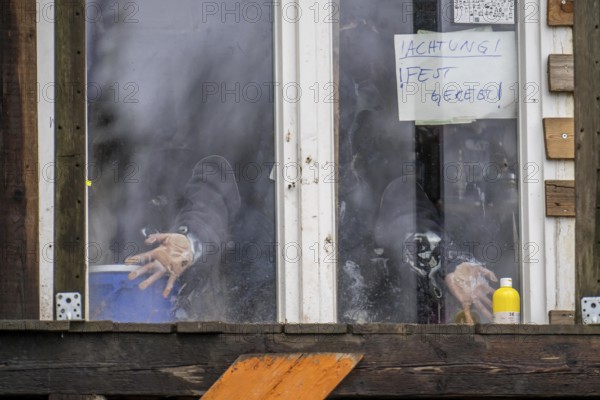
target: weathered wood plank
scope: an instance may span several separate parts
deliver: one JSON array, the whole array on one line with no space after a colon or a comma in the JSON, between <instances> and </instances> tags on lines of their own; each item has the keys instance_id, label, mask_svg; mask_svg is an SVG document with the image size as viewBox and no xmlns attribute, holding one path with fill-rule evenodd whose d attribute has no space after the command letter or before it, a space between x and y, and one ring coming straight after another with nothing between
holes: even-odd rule
<instances>
[{"instance_id":1,"label":"weathered wood plank","mask_svg":"<svg viewBox=\"0 0 600 400\"><path fill-rule=\"evenodd\" d=\"M176 325L176 331L179 333L226 333L249 334L258 334L281 333L283 330L283 325L279 324L235 324L219 322L178 322Z\"/></svg>"},{"instance_id":2,"label":"weathered wood plank","mask_svg":"<svg viewBox=\"0 0 600 400\"><path fill-rule=\"evenodd\" d=\"M508 335L518 337L546 335L552 336L561 335L600 335L600 325L542 325L528 324L506 325L484 324L482 325L475 325L475 332L480 335L489 336Z\"/></svg>"},{"instance_id":3,"label":"weathered wood plank","mask_svg":"<svg viewBox=\"0 0 600 400\"><path fill-rule=\"evenodd\" d=\"M575 217L575 181L571 180L545 180L546 206L546 216L551 217Z\"/></svg>"},{"instance_id":4,"label":"weathered wood plank","mask_svg":"<svg viewBox=\"0 0 600 400\"><path fill-rule=\"evenodd\" d=\"M74 332L110 332L114 330L114 323L111 321L90 321L86 322L82 321L70 321L69 331Z\"/></svg>"},{"instance_id":5,"label":"weathered wood plank","mask_svg":"<svg viewBox=\"0 0 600 400\"><path fill-rule=\"evenodd\" d=\"M348 324L328 323L323 323L321 324L286 324L283 331L287 334L344 334L348 332Z\"/></svg>"},{"instance_id":6,"label":"weathered wood plank","mask_svg":"<svg viewBox=\"0 0 600 400\"><path fill-rule=\"evenodd\" d=\"M55 32L56 36L56 122L55 141L56 151L55 220L54 292L80 292L85 302L85 243L86 239L85 228L86 187L85 178L86 147L85 128L86 124L85 65L85 0L57 0L55 4L56 16Z\"/></svg>"},{"instance_id":7,"label":"weathered wood plank","mask_svg":"<svg viewBox=\"0 0 600 400\"><path fill-rule=\"evenodd\" d=\"M597 209L600 204L600 175L598 174L600 149L600 141L598 137L600 130L600 48L600 0L590 0L580 1L575 9L574 40L575 68L576 73L574 98L575 108L576 152L575 156L576 202L577 215L576 220L576 256L575 291L576 321L581 324L581 309L580 298L586 296L597 296L600 292L600 253L598 244L600 240L600 214Z\"/></svg>"},{"instance_id":8,"label":"weathered wood plank","mask_svg":"<svg viewBox=\"0 0 600 400\"><path fill-rule=\"evenodd\" d=\"M555 325L573 325L575 322L575 310L550 310L549 313L549 318L550 324Z\"/></svg>"},{"instance_id":9,"label":"weathered wood plank","mask_svg":"<svg viewBox=\"0 0 600 400\"><path fill-rule=\"evenodd\" d=\"M0 320L0 331L68 331L82 333L115 332L132 333L152 333L205 334L209 335L218 334L237 335L241 337L250 336L257 336L268 337L272 334L283 334L282 324L223 324L224 328L218 330L202 327L206 324L210 327L210 323L197 322L198 329L193 329L176 330L176 325L169 323L142 324L134 323L114 323L110 321L49 321L27 320ZM466 325L460 324L405 324L383 323L348 325L348 332L357 335L387 334L408 335L460 336L477 334L482 335L511 335L515 336L532 335L600 335L600 325L574 325L568 326L558 325L517 324L513 325L495 324ZM330 324L315 324L312 328L301 334L297 331L288 334L291 339L299 335L318 335L323 338L328 337L335 341L339 333L331 332L330 328L325 328ZM325 326L318 331L317 325ZM568 313L573 311L555 311Z\"/></svg>"},{"instance_id":10,"label":"weathered wood plank","mask_svg":"<svg viewBox=\"0 0 600 400\"><path fill-rule=\"evenodd\" d=\"M140 333L171 333L176 331L176 327L174 324L164 323L113 323L113 329L117 332Z\"/></svg>"},{"instance_id":11,"label":"weathered wood plank","mask_svg":"<svg viewBox=\"0 0 600 400\"><path fill-rule=\"evenodd\" d=\"M51 331L68 331L70 326L69 321L50 321L28 320L2 320L0 323L0 330L5 330L26 331L30 330Z\"/></svg>"},{"instance_id":12,"label":"weathered wood plank","mask_svg":"<svg viewBox=\"0 0 600 400\"><path fill-rule=\"evenodd\" d=\"M2 4L2 12L0 16L0 86L2 93L0 101L0 260L0 319L14 319L39 318L38 225L38 214L37 112L36 25L35 16L36 2L32 0L4 0Z\"/></svg>"},{"instance_id":13,"label":"weathered wood plank","mask_svg":"<svg viewBox=\"0 0 600 400\"><path fill-rule=\"evenodd\" d=\"M356 365L363 356L358 354L338 353L286 353L278 354L244 355L239 357L202 397L205 400L232 399L261 400L288 399L300 399L315 400L324 399Z\"/></svg>"},{"instance_id":14,"label":"weathered wood plank","mask_svg":"<svg viewBox=\"0 0 600 400\"><path fill-rule=\"evenodd\" d=\"M263 399L268 393L290 370L302 357L302 353L292 353L288 354L267 354L260 356L247 355L241 356L220 377L202 397L206 400L216 400L228 398L236 398Z\"/></svg>"},{"instance_id":15,"label":"weathered wood plank","mask_svg":"<svg viewBox=\"0 0 600 400\"><path fill-rule=\"evenodd\" d=\"M487 326L455 324L450 325L434 324L406 324L405 328L406 334L413 335L473 335L479 328L481 333L487 333ZM509 326L503 325L500 329L515 332Z\"/></svg>"},{"instance_id":16,"label":"weathered wood plank","mask_svg":"<svg viewBox=\"0 0 600 400\"><path fill-rule=\"evenodd\" d=\"M572 26L573 22L574 0L548 0L547 15L547 22L549 26Z\"/></svg>"},{"instance_id":17,"label":"weathered wood plank","mask_svg":"<svg viewBox=\"0 0 600 400\"><path fill-rule=\"evenodd\" d=\"M574 142L574 118L544 118L543 120L546 154L548 159L574 159L575 155Z\"/></svg>"},{"instance_id":18,"label":"weathered wood plank","mask_svg":"<svg viewBox=\"0 0 600 400\"><path fill-rule=\"evenodd\" d=\"M549 89L553 92L573 92L574 88L574 62L573 55L559 54L552 54L548 56L548 69Z\"/></svg>"},{"instance_id":19,"label":"weathered wood plank","mask_svg":"<svg viewBox=\"0 0 600 400\"><path fill-rule=\"evenodd\" d=\"M101 393L105 395L199 396L203 394L240 355L254 353L305 353L324 352L364 354L364 358L333 392L330 398L351 397L369 398L444 397L524 396L557 397L596 395L598 388L597 367L600 363L600 342L596 335L512 335L501 329L495 333L488 329L486 334L449 334L305 335L171 334L102 332L98 333L58 332L26 332L0 331L0 369L0 395L39 395L55 393L78 394ZM577 326L552 326L567 330Z\"/></svg>"},{"instance_id":20,"label":"weathered wood plank","mask_svg":"<svg viewBox=\"0 0 600 400\"><path fill-rule=\"evenodd\" d=\"M318 353L314 354L306 354L299 361L280 382L268 394L265 400L286 399L292 398L300 400L318 400L325 399L333 390L355 367L362 358L362 354L340 353Z\"/></svg>"},{"instance_id":21,"label":"weathered wood plank","mask_svg":"<svg viewBox=\"0 0 600 400\"><path fill-rule=\"evenodd\" d=\"M380 324L376 323L366 323L360 324L350 325L349 329L350 333L357 334L406 334L407 326L404 324L398 324L384 323Z\"/></svg>"}]
</instances>

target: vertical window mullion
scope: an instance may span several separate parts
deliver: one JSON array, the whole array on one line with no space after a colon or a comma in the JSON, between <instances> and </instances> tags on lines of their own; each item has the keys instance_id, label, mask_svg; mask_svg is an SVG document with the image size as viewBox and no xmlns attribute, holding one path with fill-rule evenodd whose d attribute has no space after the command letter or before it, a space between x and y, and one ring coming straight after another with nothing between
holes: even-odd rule
<instances>
[{"instance_id":1,"label":"vertical window mullion","mask_svg":"<svg viewBox=\"0 0 600 400\"><path fill-rule=\"evenodd\" d=\"M328 1L301 1L302 16L299 21L300 86L302 90L302 96L300 100L300 162L302 173L302 179L300 185L301 201L302 263L301 273L302 289L302 322L336 322L336 269L334 245L335 241L335 184L328 174L332 169L335 158L334 133L334 104L331 98L333 89L332 23L327 20Z\"/></svg>"},{"instance_id":2,"label":"vertical window mullion","mask_svg":"<svg viewBox=\"0 0 600 400\"><path fill-rule=\"evenodd\" d=\"M55 48L54 41L54 0L42 0L38 5L41 16L37 27L38 93L38 142L40 151L38 151L39 201L39 241L40 297L40 320L53 320L53 265L52 248L54 224L54 181L55 177L54 148L54 122L55 118L54 109L55 90L54 61Z\"/></svg>"},{"instance_id":3,"label":"vertical window mullion","mask_svg":"<svg viewBox=\"0 0 600 400\"><path fill-rule=\"evenodd\" d=\"M528 82L540 84L542 77L541 54L534 49L540 49L541 37L539 23L528 23L527 18L521 15L518 19L519 77L519 161L522 176L520 188L520 228L521 236L519 253L522 271L523 323L547 323L546 302L546 272L544 267L545 241L544 225L545 215L543 167L545 159L544 147L540 146L539 137L533 133L542 131L542 109L540 100L533 102L527 99ZM537 9L539 4L534 1L526 1L532 5ZM530 10L527 3L520 10Z\"/></svg>"},{"instance_id":4,"label":"vertical window mullion","mask_svg":"<svg viewBox=\"0 0 600 400\"><path fill-rule=\"evenodd\" d=\"M276 11L276 59L277 103L278 109L276 113L278 161L280 166L278 177L278 240L279 244L278 289L279 320L283 322L320 323L337 321L336 288L335 168L332 25L324 16L328 9L324 1L310 2L283 1Z\"/></svg>"},{"instance_id":5,"label":"vertical window mullion","mask_svg":"<svg viewBox=\"0 0 600 400\"><path fill-rule=\"evenodd\" d=\"M283 19L283 11L294 7L295 0L274 3L275 24L274 29L274 50L276 102L275 116L276 132L275 136L276 160L277 164L275 177L276 181L277 209L277 239L278 245L277 282L278 322L300 322L300 284L299 273L301 253L300 247L299 210L299 193L296 189L298 151L298 104L288 98L288 90L291 94L297 82L297 36L298 32L296 23L288 18Z\"/></svg>"}]
</instances>

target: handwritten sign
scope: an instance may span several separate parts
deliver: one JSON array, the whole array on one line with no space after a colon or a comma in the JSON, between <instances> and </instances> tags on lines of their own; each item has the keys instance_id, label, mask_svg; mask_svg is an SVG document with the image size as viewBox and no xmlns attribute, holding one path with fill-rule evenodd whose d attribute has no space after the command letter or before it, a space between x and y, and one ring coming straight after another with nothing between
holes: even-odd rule
<instances>
[{"instance_id":1,"label":"handwritten sign","mask_svg":"<svg viewBox=\"0 0 600 400\"><path fill-rule=\"evenodd\" d=\"M404 121L415 121L420 124L461 123L484 118L516 118L518 91L516 53L516 41L514 32L471 32L464 32L395 35L396 71L399 113L399 120Z\"/></svg>"}]
</instances>

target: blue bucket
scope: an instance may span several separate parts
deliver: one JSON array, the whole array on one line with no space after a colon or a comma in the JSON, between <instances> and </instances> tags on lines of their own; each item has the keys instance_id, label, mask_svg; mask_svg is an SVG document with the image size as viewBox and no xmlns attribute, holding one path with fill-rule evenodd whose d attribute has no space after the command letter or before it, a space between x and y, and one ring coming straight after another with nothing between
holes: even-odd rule
<instances>
[{"instance_id":1,"label":"blue bucket","mask_svg":"<svg viewBox=\"0 0 600 400\"><path fill-rule=\"evenodd\" d=\"M160 279L152 285L144 290L139 289L138 284L151 275L144 275L133 280L128 280L128 273L140 267L136 265L126 265L117 264L113 265L89 266L89 304L90 320L110 320L116 322L154 323L171 322L175 321L174 308L171 300L163 298L162 293L167 283L167 276ZM169 297L173 297L173 293L177 293L176 286Z\"/></svg>"}]
</instances>

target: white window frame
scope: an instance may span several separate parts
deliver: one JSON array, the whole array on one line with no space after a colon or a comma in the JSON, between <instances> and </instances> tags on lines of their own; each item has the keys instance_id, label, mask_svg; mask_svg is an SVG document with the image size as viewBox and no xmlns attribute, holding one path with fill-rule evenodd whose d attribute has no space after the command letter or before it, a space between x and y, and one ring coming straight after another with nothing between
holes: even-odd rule
<instances>
[{"instance_id":1,"label":"white window frame","mask_svg":"<svg viewBox=\"0 0 600 400\"><path fill-rule=\"evenodd\" d=\"M519 139L522 178L521 183L521 213L523 297L524 321L539 324L548 323L548 311L553 310L575 310L575 218L545 217L545 206L544 179L574 179L574 160L559 161L546 159L544 148L542 120L546 117L574 117L573 95L569 93L553 93L549 91L547 71L548 54L573 54L572 27L548 27L546 20L548 3L534 0L519 0L521 15L519 22L519 70L522 93L520 99ZM529 90L523 87L529 84Z\"/></svg>"},{"instance_id":2,"label":"white window frame","mask_svg":"<svg viewBox=\"0 0 600 400\"><path fill-rule=\"evenodd\" d=\"M544 149L542 121L544 117L573 117L573 95L564 93L560 94L550 92L548 87L547 66L548 55L552 53L572 54L572 31L570 27L562 28L551 27L546 24L547 3L534 0L520 0L519 37L519 75L521 90L519 106L519 148L521 172L520 191L521 241L523 317L525 323L548 324L548 312L554 309L575 310L575 220L571 218L554 218L545 216L545 179L574 179L574 161L563 161L547 160Z\"/></svg>"},{"instance_id":3,"label":"white window frame","mask_svg":"<svg viewBox=\"0 0 600 400\"><path fill-rule=\"evenodd\" d=\"M547 164L542 138L542 99L549 102L549 94L543 91L543 53L531 49L541 49L543 18L546 14L537 0L518 1L517 23L519 94L518 136L520 175L519 195L520 239L518 252L522 282L523 323L547 323L550 303L548 286L554 287L554 277L546 272L546 234L544 168ZM280 322L336 322L337 300L335 270L321 260L317 263L305 258L311 243L323 243L323 232L330 232L335 237L336 191L310 184L304 167L301 187L292 194L286 192L285 183L278 182L279 204L284 211L278 212L280 231L279 244L293 239L301 243L304 256L301 263L292 263L282 254L278 268L279 276ZM283 10L298 7L304 11L326 6L327 1L312 2L287 0L282 2L275 15L282 29L275 31L278 36L276 51L280 75L283 86L296 78L304 92L314 78L325 78L324 82L333 82L333 24L312 20L313 14L306 15L293 25L282 14ZM334 130L334 108L317 102L311 104L304 96L299 106L288 104L279 91L276 135L281 141L291 131L291 141L277 147L282 153L278 159L300 163L313 153L316 146L335 161ZM315 226L314 214L301 211L316 209L319 213L320 226ZM329 132L329 137L324 137L323 132ZM323 292L323 288L329 289L329 294Z\"/></svg>"},{"instance_id":4,"label":"white window frame","mask_svg":"<svg viewBox=\"0 0 600 400\"><path fill-rule=\"evenodd\" d=\"M278 249L277 282L278 321L285 323L320 323L337 322L337 261L336 192L335 183L323 179L332 173L336 160L334 103L323 100L329 94L327 84L334 82L333 61L333 41L334 25L321 16L331 2L327 0L282 0L274 3L274 79L277 84L275 101L276 194L277 237ZM551 307L551 292L556 285L556 265L546 265L546 232L548 223L545 217L544 168L548 168L542 141L542 101L548 101L548 93L542 91L535 102L523 102L526 91L520 94L518 127L519 159L521 176L519 188L520 206L520 245L522 272L523 323L547 323L547 312ZM44 168L54 163L54 129L50 122L54 120L54 102L43 95L54 95L47 85L54 83L54 21L43 16L39 19L37 35L38 77L40 95L38 105L39 151L40 273L40 319L53 319L53 262L43 255L44 244L52 243L54 224L54 185ZM518 66L520 85L529 82L544 88L545 64L542 53L531 49L540 49L545 35L545 7L535 0L522 0L518 11L536 9L537 21L526 21L521 12L518 17ZM38 11L53 6L55 0L39 0ZM526 169L531 165L539 167L537 172ZM315 19L315 7L323 12ZM302 15L296 17L293 10L302 10ZM301 94L294 94L296 88L301 88Z\"/></svg>"},{"instance_id":5,"label":"white window frame","mask_svg":"<svg viewBox=\"0 0 600 400\"><path fill-rule=\"evenodd\" d=\"M279 83L276 95L276 160L279 166L276 182L279 255L278 264L278 322L297 323L325 323L337 321L337 268L336 245L337 241L335 184L324 177L335 170L334 103L325 100L327 88L333 87L333 25L310 11L325 9L331 2L327 0L284 0L275 4L275 81Z\"/></svg>"},{"instance_id":6,"label":"white window frame","mask_svg":"<svg viewBox=\"0 0 600 400\"><path fill-rule=\"evenodd\" d=\"M540 133L543 132L541 102L540 96L542 63L540 52L531 50L541 48L541 35L540 26L543 15L539 13L539 2L535 0L525 0L519 9L517 34L518 42L519 101L518 134L520 175L519 186L520 210L520 253L522 284L521 290L523 311L523 321L527 323L547 323L546 300L546 275L544 265L545 243L544 224L539 221L545 221L545 193L542 169L545 161L545 151ZM537 9L537 22L529 21L525 15L525 10ZM534 94L536 86L539 90Z\"/></svg>"},{"instance_id":7,"label":"white window frame","mask_svg":"<svg viewBox=\"0 0 600 400\"><path fill-rule=\"evenodd\" d=\"M36 13L37 23L37 44L38 119L38 150L39 229L38 248L40 295L40 320L53 320L53 292L54 286L53 251L52 244L54 240L54 181L55 161L54 132L55 110L55 68L54 61L55 49L54 0L38 0Z\"/></svg>"}]
</instances>

